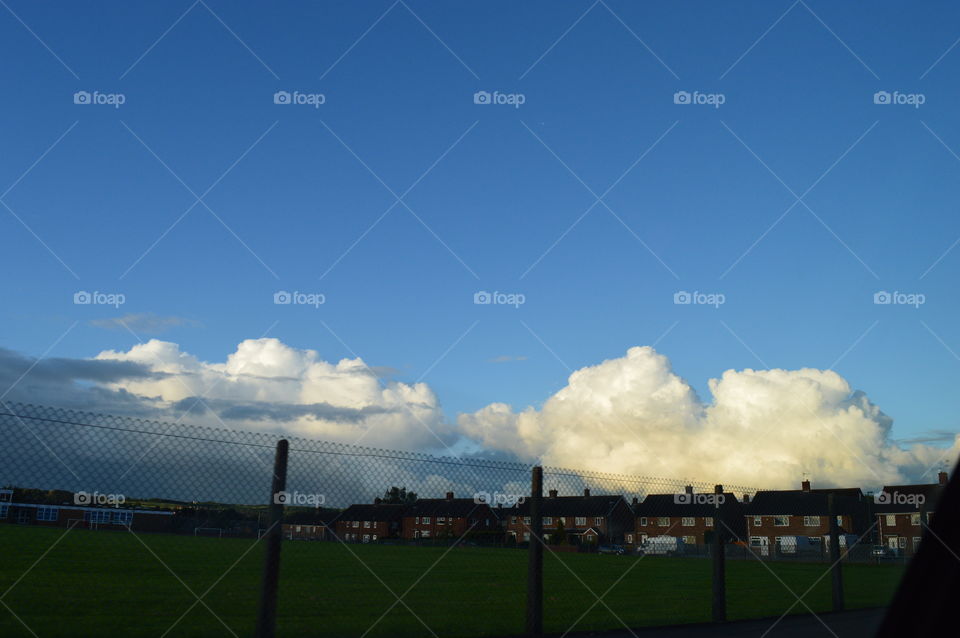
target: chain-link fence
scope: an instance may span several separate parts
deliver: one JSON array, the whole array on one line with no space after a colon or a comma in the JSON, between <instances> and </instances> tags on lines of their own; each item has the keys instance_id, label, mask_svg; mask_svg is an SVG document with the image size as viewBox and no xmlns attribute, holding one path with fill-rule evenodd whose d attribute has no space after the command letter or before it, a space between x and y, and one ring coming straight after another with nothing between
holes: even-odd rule
<instances>
[{"instance_id":1,"label":"chain-link fence","mask_svg":"<svg viewBox=\"0 0 960 638\"><path fill-rule=\"evenodd\" d=\"M272 635L293 636L501 636L643 626L826 611L845 603L847 607L884 605L892 595L903 565L876 554L879 514L852 490L777 490L619 475L465 458L442 457L295 438L9 403L0 408L0 552L0 601L8 613L0 615L1 635L64 636L106 634L134 636ZM275 466L280 440L284 460Z\"/></svg>"}]
</instances>

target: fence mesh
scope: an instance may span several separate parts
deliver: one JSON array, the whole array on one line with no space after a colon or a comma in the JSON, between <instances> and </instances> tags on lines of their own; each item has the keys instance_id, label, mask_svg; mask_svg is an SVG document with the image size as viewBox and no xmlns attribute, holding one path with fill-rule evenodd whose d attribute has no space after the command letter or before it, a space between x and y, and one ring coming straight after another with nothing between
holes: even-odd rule
<instances>
[{"instance_id":1,"label":"fence mesh","mask_svg":"<svg viewBox=\"0 0 960 638\"><path fill-rule=\"evenodd\" d=\"M831 609L830 553L825 516L801 515L804 533L776 533L779 511L756 513L765 491L750 487L544 468L540 501L531 498L532 465L375 449L260 432L244 432L6 402L0 410L0 551L0 600L10 613L0 616L1 635L253 635L264 561L263 536L270 526L270 505L284 505L277 633L284 636L503 636L523 634L527 626L530 547L542 545L543 630L551 633L705 621L715 618L715 552L724 552L725 614L734 619ZM872 512L838 498L848 607L885 605L900 576L900 561L875 556L876 528ZM285 491L272 494L274 452L281 437L290 441Z\"/></svg>"}]
</instances>

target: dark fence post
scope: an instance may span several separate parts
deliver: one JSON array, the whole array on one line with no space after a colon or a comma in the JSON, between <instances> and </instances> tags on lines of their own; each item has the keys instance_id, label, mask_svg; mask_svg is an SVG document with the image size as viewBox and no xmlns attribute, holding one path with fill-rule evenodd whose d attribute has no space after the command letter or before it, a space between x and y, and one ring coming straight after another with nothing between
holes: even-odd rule
<instances>
[{"instance_id":1,"label":"dark fence post","mask_svg":"<svg viewBox=\"0 0 960 638\"><path fill-rule=\"evenodd\" d=\"M834 611L843 611L844 607L844 598L842 572L842 563L840 555L839 527L837 523L837 510L834 494L828 494L829 531L830 547L831 574L832 578L832 602Z\"/></svg>"},{"instance_id":2,"label":"dark fence post","mask_svg":"<svg viewBox=\"0 0 960 638\"><path fill-rule=\"evenodd\" d=\"M269 526L266 533L266 548L255 637L260 638L274 638L275 632L282 532L282 520L284 508L288 453L288 440L282 439L277 442L269 511Z\"/></svg>"},{"instance_id":3,"label":"dark fence post","mask_svg":"<svg viewBox=\"0 0 960 638\"><path fill-rule=\"evenodd\" d=\"M714 622L726 622L725 556L724 530L726 522L722 516L721 503L723 499L723 485L716 485L714 490L715 500L714 532L712 546L712 618Z\"/></svg>"},{"instance_id":4,"label":"dark fence post","mask_svg":"<svg viewBox=\"0 0 960 638\"><path fill-rule=\"evenodd\" d=\"M543 600L543 555L541 505L542 496L543 468L535 465L532 470L530 507L529 544L528 580L526 630L528 636L542 636Z\"/></svg>"}]
</instances>

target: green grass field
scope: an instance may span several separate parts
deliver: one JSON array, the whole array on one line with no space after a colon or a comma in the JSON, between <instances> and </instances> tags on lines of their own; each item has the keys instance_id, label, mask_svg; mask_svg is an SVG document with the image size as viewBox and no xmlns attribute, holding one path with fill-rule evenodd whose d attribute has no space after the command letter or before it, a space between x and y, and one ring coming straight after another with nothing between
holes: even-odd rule
<instances>
[{"instance_id":1,"label":"green grass field","mask_svg":"<svg viewBox=\"0 0 960 638\"><path fill-rule=\"evenodd\" d=\"M251 540L101 532L0 525L0 607L0 636L32 636L15 615L40 637L111 635L134 636L174 636L231 636L250 636L254 628L263 547ZM521 550L477 548L437 548L288 542L283 545L278 630L280 636L361 636L378 621L367 636L431 635L417 617L439 636L519 635L523 629L527 554ZM626 557L546 552L544 569L545 629L552 632L623 627L618 617L631 626L710 621L710 562L694 558ZM827 565L728 561L728 616L734 619L782 614L796 599L778 579L800 595L822 576ZM901 566L846 565L844 574L848 608L884 605L890 600L903 570ZM803 600L815 611L830 609L830 578L825 575ZM201 595L218 619L188 591ZM409 609L397 602L386 586L401 596ZM798 603L791 613L807 613ZM590 590L605 598L599 605Z\"/></svg>"}]
</instances>

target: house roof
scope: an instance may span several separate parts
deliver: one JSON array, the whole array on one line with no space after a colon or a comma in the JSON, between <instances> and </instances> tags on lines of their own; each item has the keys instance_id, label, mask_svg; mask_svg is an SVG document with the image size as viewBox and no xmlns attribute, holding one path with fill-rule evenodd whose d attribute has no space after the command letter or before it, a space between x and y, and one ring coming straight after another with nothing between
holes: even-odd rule
<instances>
[{"instance_id":1,"label":"house roof","mask_svg":"<svg viewBox=\"0 0 960 638\"><path fill-rule=\"evenodd\" d=\"M487 512L487 505L479 504L472 498L439 498L437 499L418 499L414 504L410 506L404 514L405 517L424 516L436 516L467 517L474 514L481 515Z\"/></svg>"},{"instance_id":2,"label":"house roof","mask_svg":"<svg viewBox=\"0 0 960 638\"><path fill-rule=\"evenodd\" d=\"M621 495L596 495L594 496L559 496L542 498L540 511L542 516L556 517L563 516L608 516L618 504L622 503L629 511L629 506ZM528 516L530 511L530 503L528 499L509 511L505 507L502 512L507 515L517 515Z\"/></svg>"},{"instance_id":3,"label":"house roof","mask_svg":"<svg viewBox=\"0 0 960 638\"><path fill-rule=\"evenodd\" d=\"M749 504L744 507L745 513L752 516L767 515L828 515L828 497L832 491L836 496L836 513L849 515L865 511L866 502L861 498L862 494L858 488L845 488L836 490L778 490L758 491Z\"/></svg>"},{"instance_id":4,"label":"house roof","mask_svg":"<svg viewBox=\"0 0 960 638\"><path fill-rule=\"evenodd\" d=\"M402 504L386 504L381 503L377 504L352 504L339 515L338 520L343 521L384 521L389 522L398 521L410 506Z\"/></svg>"},{"instance_id":5,"label":"house roof","mask_svg":"<svg viewBox=\"0 0 960 638\"><path fill-rule=\"evenodd\" d=\"M650 494L640 503L634 507L634 511L637 516L648 517L660 517L664 516L677 517L711 517L716 515L717 509L715 505L705 499L691 499L696 502L687 503L678 502L675 494ZM732 493L723 493L724 499L719 508L723 516L741 516L743 512L743 506ZM698 494L695 496L714 496L711 494Z\"/></svg>"}]
</instances>

